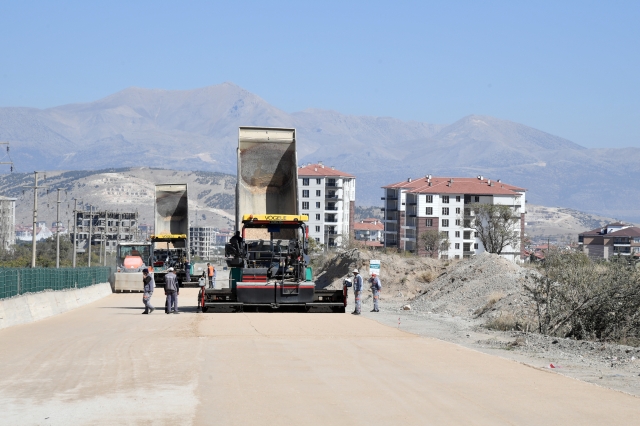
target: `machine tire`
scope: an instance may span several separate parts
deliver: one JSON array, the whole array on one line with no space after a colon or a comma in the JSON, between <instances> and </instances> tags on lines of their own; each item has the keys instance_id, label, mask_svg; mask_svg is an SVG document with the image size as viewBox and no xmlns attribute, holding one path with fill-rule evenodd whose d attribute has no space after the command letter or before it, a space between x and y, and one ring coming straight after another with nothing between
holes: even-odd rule
<instances>
[{"instance_id":1,"label":"machine tire","mask_svg":"<svg viewBox=\"0 0 640 426\"><path fill-rule=\"evenodd\" d=\"M209 309L209 307L205 307L207 306L201 308L203 313L206 313Z\"/></svg>"},{"instance_id":2,"label":"machine tire","mask_svg":"<svg viewBox=\"0 0 640 426\"><path fill-rule=\"evenodd\" d=\"M339 307L341 306L335 307L335 306L331 308L333 313L344 313L346 312L346 308L344 307Z\"/></svg>"}]
</instances>

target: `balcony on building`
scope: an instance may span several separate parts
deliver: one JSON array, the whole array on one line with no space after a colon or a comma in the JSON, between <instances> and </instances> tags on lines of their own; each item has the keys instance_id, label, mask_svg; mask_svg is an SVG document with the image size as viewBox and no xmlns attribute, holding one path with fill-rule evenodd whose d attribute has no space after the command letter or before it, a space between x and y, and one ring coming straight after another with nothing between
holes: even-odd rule
<instances>
[{"instance_id":1,"label":"balcony on building","mask_svg":"<svg viewBox=\"0 0 640 426\"><path fill-rule=\"evenodd\" d=\"M344 185L335 179L328 178L326 181L326 187L333 188L340 188Z\"/></svg>"}]
</instances>

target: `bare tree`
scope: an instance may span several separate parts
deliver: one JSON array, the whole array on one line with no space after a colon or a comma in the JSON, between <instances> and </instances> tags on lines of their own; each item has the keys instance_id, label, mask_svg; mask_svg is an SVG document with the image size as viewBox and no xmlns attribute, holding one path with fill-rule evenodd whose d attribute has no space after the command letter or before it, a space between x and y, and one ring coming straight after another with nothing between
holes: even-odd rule
<instances>
[{"instance_id":1,"label":"bare tree","mask_svg":"<svg viewBox=\"0 0 640 426\"><path fill-rule=\"evenodd\" d=\"M421 246L426 251L428 256L433 258L438 256L438 252L447 253L450 245L448 234L439 231L434 229L435 230L428 230L421 233L419 238Z\"/></svg>"},{"instance_id":2,"label":"bare tree","mask_svg":"<svg viewBox=\"0 0 640 426\"><path fill-rule=\"evenodd\" d=\"M474 204L470 208L474 215L472 226L477 233L486 251L492 253L501 254L505 247L510 245L519 249L520 240L519 223L520 217L514 214L511 206L506 205L484 204Z\"/></svg>"}]
</instances>

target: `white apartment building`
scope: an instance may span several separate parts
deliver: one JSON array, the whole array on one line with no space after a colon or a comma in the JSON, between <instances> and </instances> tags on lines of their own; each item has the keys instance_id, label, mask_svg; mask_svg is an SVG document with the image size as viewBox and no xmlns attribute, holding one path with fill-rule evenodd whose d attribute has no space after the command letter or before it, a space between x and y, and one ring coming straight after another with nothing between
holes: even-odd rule
<instances>
[{"instance_id":1,"label":"white apartment building","mask_svg":"<svg viewBox=\"0 0 640 426\"><path fill-rule=\"evenodd\" d=\"M493 181L482 176L475 178L461 178L435 177L428 175L423 178L401 182L383 187L384 191L384 240L385 247L391 247L422 254L426 253L420 243L420 235L427 230L437 230L447 233L450 243L449 250L438 253L439 258L457 259L469 257L486 251L472 226L473 218L470 205L475 203L509 205L520 218L520 245L516 247L507 246L501 253L503 257L519 263L523 258L524 244L525 189L504 183L499 180Z\"/></svg>"},{"instance_id":2,"label":"white apartment building","mask_svg":"<svg viewBox=\"0 0 640 426\"><path fill-rule=\"evenodd\" d=\"M213 259L216 253L217 239L218 232L214 227L208 226L201 227L189 227L189 242L191 251L193 256L197 256L203 259Z\"/></svg>"},{"instance_id":3,"label":"white apartment building","mask_svg":"<svg viewBox=\"0 0 640 426\"><path fill-rule=\"evenodd\" d=\"M318 243L323 245L326 243L329 247L341 245L345 236L349 237L353 231L353 223L355 204L355 176L324 165L320 162L316 164L308 164L298 168L298 197L300 214L305 214L309 216L309 237L315 239Z\"/></svg>"}]
</instances>

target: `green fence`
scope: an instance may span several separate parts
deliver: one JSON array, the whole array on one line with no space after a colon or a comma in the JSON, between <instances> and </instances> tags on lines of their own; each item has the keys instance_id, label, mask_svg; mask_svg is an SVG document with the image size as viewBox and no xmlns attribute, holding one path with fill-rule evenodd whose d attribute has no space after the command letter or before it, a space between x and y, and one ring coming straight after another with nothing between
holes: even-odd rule
<instances>
[{"instance_id":1,"label":"green fence","mask_svg":"<svg viewBox=\"0 0 640 426\"><path fill-rule=\"evenodd\" d=\"M57 290L86 287L95 284L108 282L111 274L111 267L92 267L89 268L0 268L0 299L11 297L26 293L32 293L47 290Z\"/></svg>"}]
</instances>

